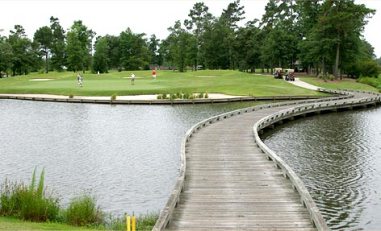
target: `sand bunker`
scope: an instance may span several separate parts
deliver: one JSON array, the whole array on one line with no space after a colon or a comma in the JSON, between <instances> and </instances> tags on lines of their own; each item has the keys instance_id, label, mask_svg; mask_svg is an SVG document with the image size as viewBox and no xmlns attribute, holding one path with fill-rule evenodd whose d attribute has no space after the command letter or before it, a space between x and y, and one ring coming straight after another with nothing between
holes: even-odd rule
<instances>
[{"instance_id":1,"label":"sand bunker","mask_svg":"<svg viewBox=\"0 0 381 231\"><path fill-rule=\"evenodd\" d=\"M31 79L28 81L47 81L52 80L54 79Z\"/></svg>"}]
</instances>

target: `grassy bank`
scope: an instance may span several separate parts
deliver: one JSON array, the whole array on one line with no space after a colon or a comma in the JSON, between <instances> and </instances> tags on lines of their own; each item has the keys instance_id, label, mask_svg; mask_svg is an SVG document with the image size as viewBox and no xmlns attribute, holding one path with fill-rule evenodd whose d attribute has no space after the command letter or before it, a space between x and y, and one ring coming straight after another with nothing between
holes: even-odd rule
<instances>
[{"instance_id":1,"label":"grassy bank","mask_svg":"<svg viewBox=\"0 0 381 231\"><path fill-rule=\"evenodd\" d=\"M19 219L10 217L0 217L0 230L18 231L23 230L23 231L36 230L70 230L74 231L79 230L77 231L95 230L86 228L72 226L58 223L49 223L45 222L39 223L37 222L23 221Z\"/></svg>"},{"instance_id":2,"label":"grassy bank","mask_svg":"<svg viewBox=\"0 0 381 231\"><path fill-rule=\"evenodd\" d=\"M329 80L325 81L321 79L314 77L302 77L301 80L311 84L317 86L329 89L343 89L362 90L367 91L378 92L378 89L374 87L364 83L358 82L356 80L352 79L335 80L333 81Z\"/></svg>"},{"instance_id":3,"label":"grassy bank","mask_svg":"<svg viewBox=\"0 0 381 231\"><path fill-rule=\"evenodd\" d=\"M101 227L93 228L72 226L70 225L54 222L36 222L24 221L17 218L11 217L0 217L0 230L15 231L27 231L31 230L35 231L40 230L58 230L79 231L83 231L106 230L126 230L125 221L126 220L122 219L115 221L113 225L109 227ZM143 216L137 219L137 227L136 227L138 231L148 231L152 229L157 219L157 215L146 215L148 216Z\"/></svg>"},{"instance_id":4,"label":"grassy bank","mask_svg":"<svg viewBox=\"0 0 381 231\"><path fill-rule=\"evenodd\" d=\"M0 230L91 230L91 228L98 230L126 230L126 217L114 217L110 214L106 214L97 204L95 198L86 194L72 198L67 208L64 208L59 205L59 199L51 193L46 191L44 180L44 170L42 170L38 181L36 178L36 168L33 172L31 183L27 185L21 182L11 182L7 180L1 185L0 192ZM137 223L137 230L151 230L158 218L157 214L153 213L136 217ZM86 227L86 229L76 228L78 227Z\"/></svg>"},{"instance_id":5,"label":"grassy bank","mask_svg":"<svg viewBox=\"0 0 381 231\"><path fill-rule=\"evenodd\" d=\"M65 72L61 73L53 72L46 74L33 73L26 76L19 76L0 79L0 93L17 93L48 94L94 96L129 95L151 94L176 93L180 92L187 93L197 93L204 92L248 96L246 95L259 96L290 95L318 95L319 93L294 86L285 81L277 80L269 76L258 75L226 70L216 70L212 71L206 70L201 71L181 73L172 71L158 71L157 79L153 80L151 76L151 71L133 71L136 76L135 84L131 85L129 77L132 72L112 72L100 75L84 73L84 87L78 87L76 79L76 74L71 72ZM41 79L50 79L46 81L41 81Z\"/></svg>"}]
</instances>

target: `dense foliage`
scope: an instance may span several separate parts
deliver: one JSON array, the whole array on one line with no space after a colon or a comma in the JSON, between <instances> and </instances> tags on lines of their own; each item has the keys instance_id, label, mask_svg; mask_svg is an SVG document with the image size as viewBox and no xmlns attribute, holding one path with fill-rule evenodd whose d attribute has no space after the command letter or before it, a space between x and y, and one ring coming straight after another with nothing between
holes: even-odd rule
<instances>
[{"instance_id":1,"label":"dense foliage","mask_svg":"<svg viewBox=\"0 0 381 231\"><path fill-rule=\"evenodd\" d=\"M269 0L266 6L264 15L260 19L250 18L243 27L242 22L245 17L245 11L239 0L235 0L226 7L218 17L210 14L208 6L201 2L195 4L183 22L179 20L168 28L169 36L161 41L154 34L147 38L145 34L136 34L128 28L117 36L108 35L95 37L96 33L86 27L80 20L75 21L67 32L63 30L57 18L50 17L50 26L43 26L35 32L33 41L27 38L21 25L17 25L8 37L0 37L0 73L16 75L25 74L31 71L42 70L46 71L67 69L73 71L90 71L104 73L111 69L126 70L147 69L159 66L168 69L177 69L182 72L188 69L237 69L249 72L259 68L268 71L274 67L293 68L318 75L326 75L333 74L336 78L345 74L356 78L362 76L378 76L380 61L375 59L373 47L361 36L367 21L375 12L362 4L356 4L354 0L289 0L285 1Z\"/></svg>"}]
</instances>

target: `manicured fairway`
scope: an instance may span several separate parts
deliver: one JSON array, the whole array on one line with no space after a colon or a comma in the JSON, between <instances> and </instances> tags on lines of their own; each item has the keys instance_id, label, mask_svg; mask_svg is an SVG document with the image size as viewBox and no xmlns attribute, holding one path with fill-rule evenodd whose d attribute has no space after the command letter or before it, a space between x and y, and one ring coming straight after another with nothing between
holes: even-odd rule
<instances>
[{"instance_id":1,"label":"manicured fairway","mask_svg":"<svg viewBox=\"0 0 381 231\"><path fill-rule=\"evenodd\" d=\"M91 95L96 96L127 95L153 94L172 93L198 93L202 92L249 96L308 95L319 95L319 93L294 86L286 81L275 79L271 76L267 76L244 73L236 71L206 71L208 70L194 72L190 71L184 73L180 73L176 71L162 71L158 70L157 79L153 80L151 76L151 71L132 71L136 76L135 84L132 86L129 77L132 72L114 72L99 75L86 73L84 75L84 87L78 87L76 79L76 74L72 72L65 72L61 73L53 72L46 74L41 74L33 73L27 76L12 77L0 79L0 93L24 93L39 94L78 95L87 96ZM41 79L51 79L46 81L41 81Z\"/></svg>"}]
</instances>

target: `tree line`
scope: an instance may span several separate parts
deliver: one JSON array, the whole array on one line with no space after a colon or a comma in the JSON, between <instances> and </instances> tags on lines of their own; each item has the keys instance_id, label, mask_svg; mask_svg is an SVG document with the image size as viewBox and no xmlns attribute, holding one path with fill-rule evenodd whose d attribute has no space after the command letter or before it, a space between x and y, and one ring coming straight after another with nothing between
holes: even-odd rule
<instances>
[{"instance_id":1,"label":"tree line","mask_svg":"<svg viewBox=\"0 0 381 231\"><path fill-rule=\"evenodd\" d=\"M50 17L50 26L43 26L34 33L33 40L28 39L22 26L17 24L7 37L0 37L0 72L15 75L25 74L43 69L47 72L52 70L89 71L104 73L111 69L126 70L148 69L154 66L168 67L180 71L204 69L236 69L249 72L258 69L269 72L275 67L294 68L318 75L333 74L336 78L346 74L353 77L359 77L360 75L377 76L379 72L379 63L374 54L374 48L361 36L367 21L375 12L362 4L357 4L352 0L269 0L266 6L264 15L259 19L253 19L242 26L242 21L245 17L245 11L239 0L235 0L226 7L219 16L212 16L207 5L202 2L195 3L185 20L178 20L168 28L169 34L166 39L160 40L154 34L147 38L146 34L136 34L128 28L117 36L111 35L99 36L80 21L74 21L73 25L66 32L61 25L58 18Z\"/></svg>"}]
</instances>

